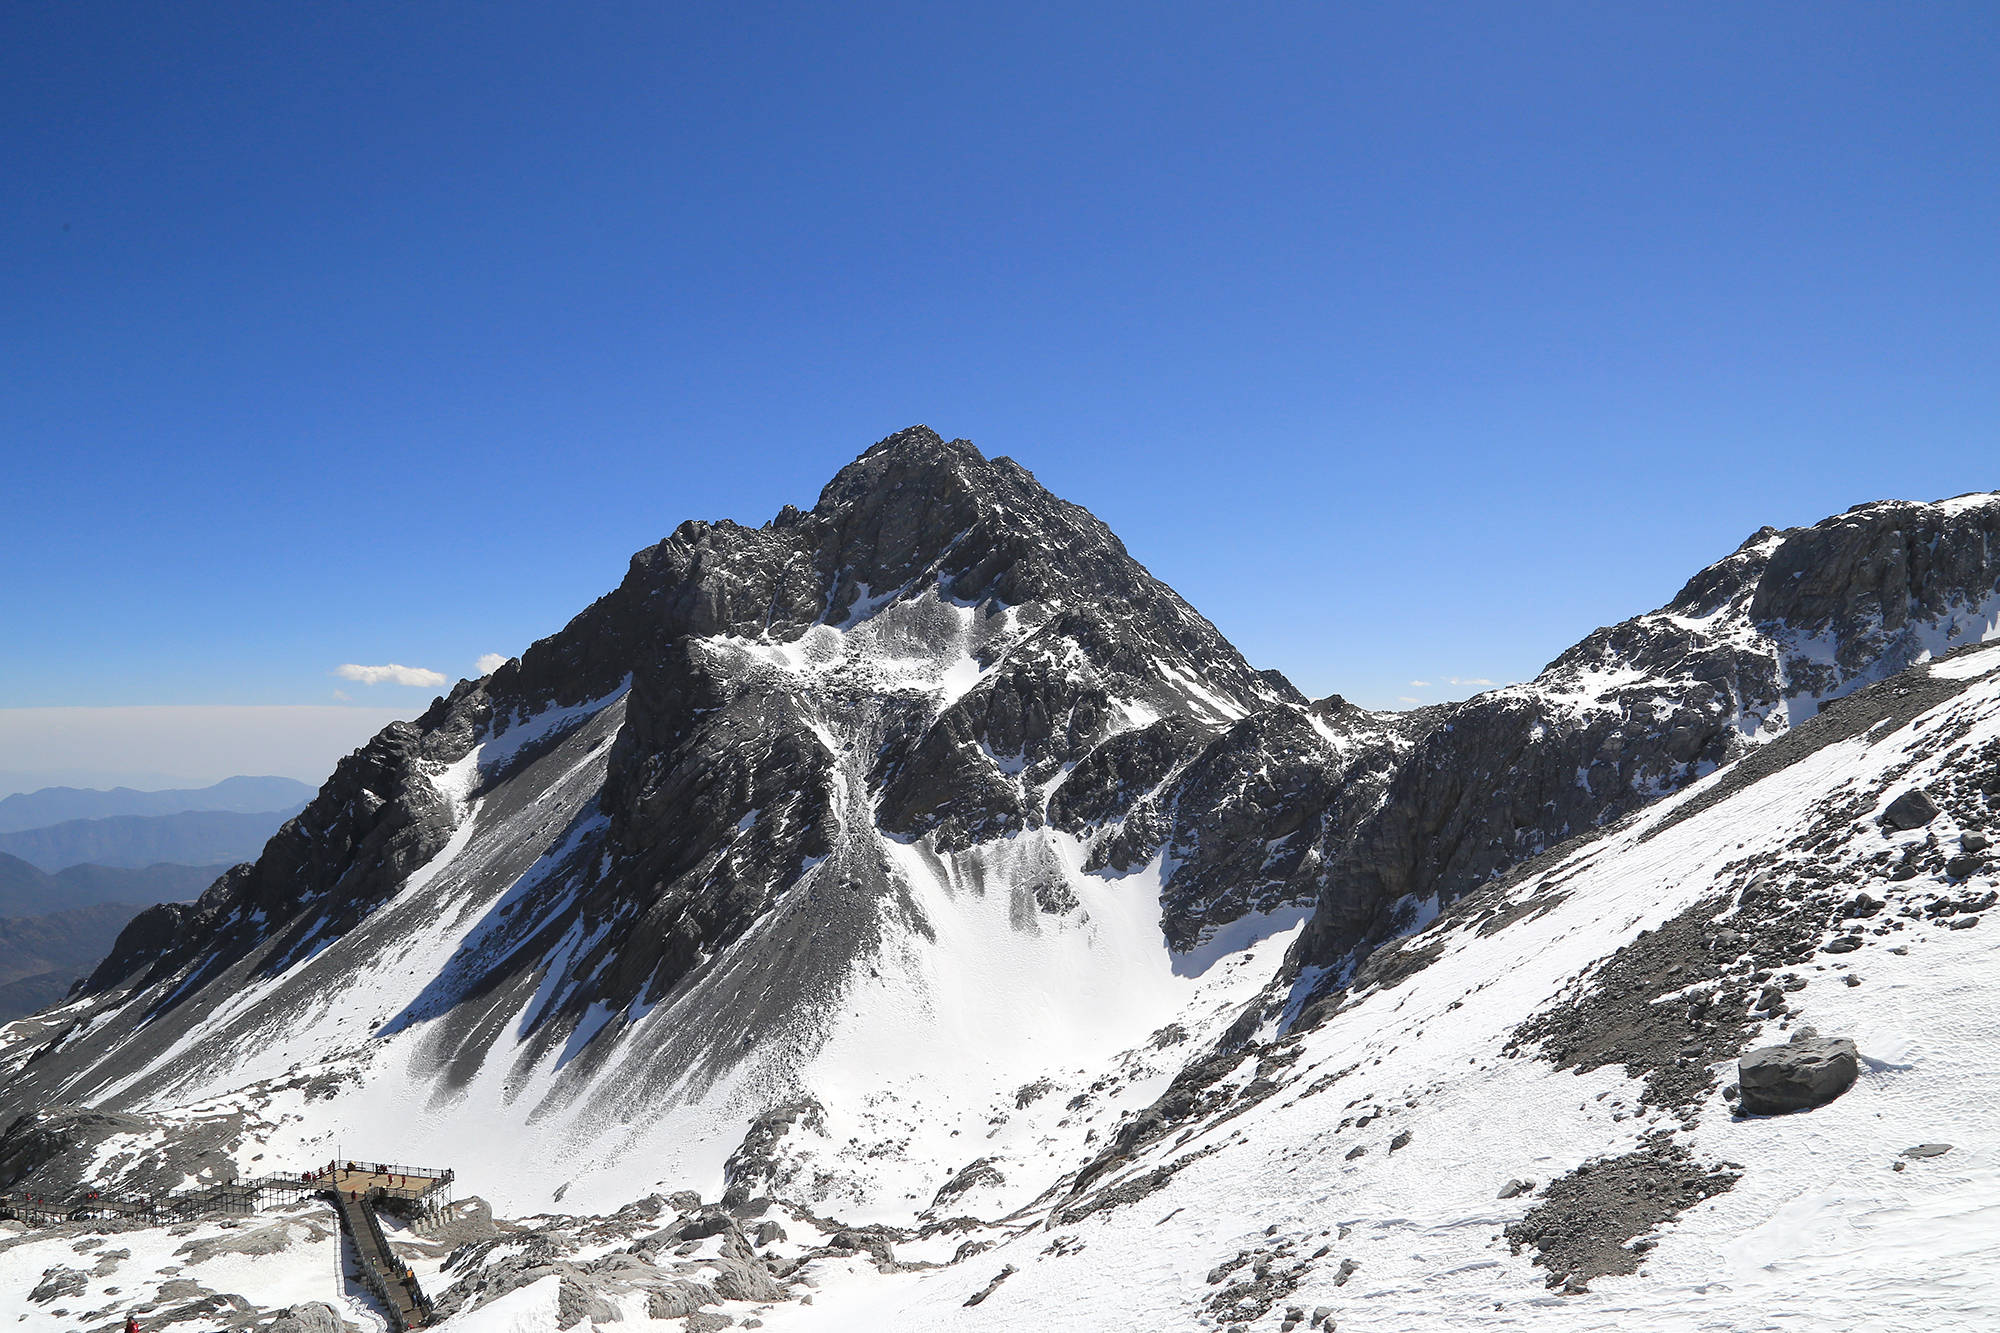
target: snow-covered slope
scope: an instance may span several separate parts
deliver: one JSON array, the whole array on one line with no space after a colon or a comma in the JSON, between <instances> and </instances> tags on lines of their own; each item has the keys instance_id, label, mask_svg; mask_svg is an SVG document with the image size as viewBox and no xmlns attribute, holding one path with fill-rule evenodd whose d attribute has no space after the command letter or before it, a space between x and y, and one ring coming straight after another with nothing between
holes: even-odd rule
<instances>
[{"instance_id":1,"label":"snow-covered slope","mask_svg":"<svg viewBox=\"0 0 2000 1333\"><path fill-rule=\"evenodd\" d=\"M1016 1236L943 1272L829 1281L812 1304L767 1315L771 1329L1280 1327L1289 1311L1329 1310L1342 1329L1974 1329L2000 1325L2000 1276L1990 1259L2000 1200L2000 994L1994 982L1992 863L1960 851L2000 821L2000 648L1918 670L1843 706L1756 772L1722 773L1479 896L1399 946L1308 1019L1210 1062L1192 1113L1168 1116ZM1857 1041L1864 1069L1852 1091L1820 1109L1780 1117L1738 1116L1726 1095L1741 1048L1791 1039L1806 1027ZM1883 808L1912 787L1928 791L1943 811L1920 829L1885 830ZM1944 1155L1905 1155L1922 1144L1950 1144Z\"/></svg>"}]
</instances>

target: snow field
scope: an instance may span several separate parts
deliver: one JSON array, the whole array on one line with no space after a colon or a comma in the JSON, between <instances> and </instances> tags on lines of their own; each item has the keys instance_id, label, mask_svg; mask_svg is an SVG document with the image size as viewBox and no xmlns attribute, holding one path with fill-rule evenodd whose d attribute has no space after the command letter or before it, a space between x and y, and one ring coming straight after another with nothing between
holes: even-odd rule
<instances>
[{"instance_id":1,"label":"snow field","mask_svg":"<svg viewBox=\"0 0 2000 1333\"><path fill-rule=\"evenodd\" d=\"M24 1333L71 1333L79 1327L121 1320L144 1305L167 1308L195 1297L197 1291L237 1294L254 1306L279 1309L316 1299L340 1307L344 1299L338 1275L340 1236L331 1207L311 1202L271 1213L168 1227L93 1232L77 1226L52 1232L12 1233L0 1222L0 1320ZM49 1269L76 1269L88 1278L84 1294L37 1302L29 1299ZM231 1244L243 1245L249 1252L231 1252Z\"/></svg>"},{"instance_id":2,"label":"snow field","mask_svg":"<svg viewBox=\"0 0 2000 1333\"><path fill-rule=\"evenodd\" d=\"M859 1280L766 1320L776 1330L1213 1327L1206 1272L1242 1250L1294 1237L1301 1255L1330 1244L1328 1257L1256 1327L1275 1327L1285 1306L1332 1306L1343 1330L1496 1328L1697 1330L1986 1328L2000 1326L2000 1274L1990 1260L2000 1209L1999 995L1992 984L1993 940L1926 924L1805 965L1804 1018L1825 1033L1855 1035L1868 1065L1855 1089L1811 1114L1735 1120L1716 1094L1691 1132L1665 1114L1636 1114L1641 1086L1613 1066L1578 1076L1531 1057L1499 1056L1515 1024L1633 937L1714 892L1723 866L1753 853L1776 854L1839 792L1922 782L2000 731L2000 682L1982 684L1898 734L1834 745L1642 842L1696 788L1518 886L1520 896L1562 877L1567 899L1484 939L1447 923L1444 955L1395 989L1369 994L1308 1035L1287 1088L1236 1118L1155 1148L1123 1177L1216 1143L1222 1150L1183 1167L1159 1193L1068 1227L1036 1229L946 1271ZM1536 1201L1495 1197L1513 1175L1544 1183L1589 1159L1628 1151L1653 1129L1670 1130L1703 1161L1742 1163L1742 1181L1670 1222L1639 1274L1595 1279L1588 1294L1559 1296L1499 1236ZM1956 743L1908 767L1946 716L1969 706L1981 720ZM1019 1269L977 1308L962 1304L1009 1263ZM1899 1150L1924 1141L1955 1144L1944 1157L1909 1161ZM1361 1265L1343 1286L1330 1280L1343 1257ZM1339 1120L1372 1110L1383 1118L1342 1131ZM1881 836L1865 823L1854 834L1863 853ZM1300 1095L1327 1073L1341 1075L1319 1094Z\"/></svg>"}]
</instances>

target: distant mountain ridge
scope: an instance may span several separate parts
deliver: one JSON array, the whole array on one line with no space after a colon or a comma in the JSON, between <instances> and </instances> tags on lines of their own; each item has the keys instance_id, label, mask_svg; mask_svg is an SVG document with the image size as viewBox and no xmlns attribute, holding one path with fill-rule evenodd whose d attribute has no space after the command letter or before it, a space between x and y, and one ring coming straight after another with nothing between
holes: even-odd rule
<instances>
[{"instance_id":1,"label":"distant mountain ridge","mask_svg":"<svg viewBox=\"0 0 2000 1333\"><path fill-rule=\"evenodd\" d=\"M270 812L192 811L152 816L131 815L79 820L0 834L0 850L50 872L84 864L133 869L164 863L187 865L231 864L254 859L277 828L303 808L303 802Z\"/></svg>"},{"instance_id":2,"label":"distant mountain ridge","mask_svg":"<svg viewBox=\"0 0 2000 1333\"><path fill-rule=\"evenodd\" d=\"M138 913L158 903L193 900L228 867L160 864L138 869L79 864L52 874L0 852L0 1022L25 1015L60 1000L71 985L108 952L121 930Z\"/></svg>"},{"instance_id":3,"label":"distant mountain ridge","mask_svg":"<svg viewBox=\"0 0 2000 1333\"><path fill-rule=\"evenodd\" d=\"M75 980L86 973L109 948L126 923L149 903L131 902L100 902L42 915L25 917L0 916L0 1020L22 1016L59 1000Z\"/></svg>"},{"instance_id":4,"label":"distant mountain ridge","mask_svg":"<svg viewBox=\"0 0 2000 1333\"><path fill-rule=\"evenodd\" d=\"M52 1005L105 954L133 915L157 904L193 900L231 864L255 858L270 835L303 805L313 789L286 777L238 776L205 787L152 790L49 787L0 799L0 1022Z\"/></svg>"},{"instance_id":5,"label":"distant mountain ridge","mask_svg":"<svg viewBox=\"0 0 2000 1333\"><path fill-rule=\"evenodd\" d=\"M102 790L55 786L0 798L0 835L67 822L125 816L162 816L194 811L251 814L300 808L315 792L308 784L280 776L234 776L203 788L145 791L124 787Z\"/></svg>"},{"instance_id":6,"label":"distant mountain ridge","mask_svg":"<svg viewBox=\"0 0 2000 1333\"><path fill-rule=\"evenodd\" d=\"M229 867L224 864L197 865L159 864L138 868L75 865L50 874L11 854L0 853L0 918L32 917L106 903L122 903L142 907L164 902L193 900Z\"/></svg>"}]
</instances>

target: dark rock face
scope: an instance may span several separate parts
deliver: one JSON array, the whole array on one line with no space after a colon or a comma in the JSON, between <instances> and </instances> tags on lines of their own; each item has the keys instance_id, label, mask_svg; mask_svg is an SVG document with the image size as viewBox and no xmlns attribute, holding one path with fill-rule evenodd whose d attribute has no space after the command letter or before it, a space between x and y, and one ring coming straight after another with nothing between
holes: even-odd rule
<instances>
[{"instance_id":1,"label":"dark rock face","mask_svg":"<svg viewBox=\"0 0 2000 1333\"><path fill-rule=\"evenodd\" d=\"M1744 1111L1756 1114L1779 1114L1816 1108L1833 1100L1852 1087L1858 1073L1858 1058L1853 1041L1838 1038L1797 1040L1785 1045L1766 1047L1748 1052L1739 1061L1739 1081Z\"/></svg>"},{"instance_id":2,"label":"dark rock face","mask_svg":"<svg viewBox=\"0 0 2000 1333\"><path fill-rule=\"evenodd\" d=\"M1864 506L1806 529L1757 532L1735 553L1695 576L1665 608L1589 635L1525 685L1497 690L1456 705L1425 729L1336 864L1329 866L1316 915L1295 956L1301 964L1334 965L1357 946L1393 931L1393 907L1409 898L1450 900L1530 856L1608 823L1733 761L1845 694L1896 673L1925 655L1978 641L2000 603L2000 498L1940 506L1889 502Z\"/></svg>"},{"instance_id":3,"label":"dark rock face","mask_svg":"<svg viewBox=\"0 0 2000 1333\"><path fill-rule=\"evenodd\" d=\"M68 1108L20 1116L11 1123L0 1137L0 1191L11 1191L31 1181L54 1160L67 1155L89 1151L110 1134L141 1131L149 1126L138 1117Z\"/></svg>"},{"instance_id":4,"label":"dark rock face","mask_svg":"<svg viewBox=\"0 0 2000 1333\"><path fill-rule=\"evenodd\" d=\"M238 1170L228 1150L229 1118L225 1116L189 1134L154 1133L172 1128L164 1118L58 1105L17 1115L0 1134L0 1193L30 1192L53 1198L66 1196L82 1181L105 1169L107 1156L124 1192L136 1195L163 1193L182 1188L191 1174L213 1184L234 1181Z\"/></svg>"},{"instance_id":5,"label":"dark rock face","mask_svg":"<svg viewBox=\"0 0 2000 1333\"><path fill-rule=\"evenodd\" d=\"M1409 731L1389 724L1354 729L1337 749L1307 715L1273 708L1245 718L1203 749L1163 794L1174 827L1165 849L1180 861L1162 896L1169 941L1178 950L1193 948L1204 928L1251 913L1312 901L1331 863L1341 857L1358 819L1378 802L1398 760L1407 752Z\"/></svg>"},{"instance_id":6,"label":"dark rock face","mask_svg":"<svg viewBox=\"0 0 2000 1333\"><path fill-rule=\"evenodd\" d=\"M317 797L273 838L257 862L233 868L191 905L165 903L140 914L120 936L112 952L85 983L86 994L122 984L141 986L198 962L198 975L215 975L256 949L270 948L272 967L280 967L306 933L324 918L336 932L351 925L392 892L412 870L436 853L450 835L451 815L417 763L449 747L416 723L392 723L365 747L342 760ZM185 985L161 1003L178 1003L194 991ZM272 935L271 923L292 923L293 929Z\"/></svg>"}]
</instances>

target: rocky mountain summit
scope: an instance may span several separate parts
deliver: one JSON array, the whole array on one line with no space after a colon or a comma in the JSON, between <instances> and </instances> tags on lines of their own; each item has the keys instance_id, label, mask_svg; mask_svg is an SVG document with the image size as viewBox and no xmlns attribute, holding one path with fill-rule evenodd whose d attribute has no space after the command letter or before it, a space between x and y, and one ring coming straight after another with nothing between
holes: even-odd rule
<instances>
[{"instance_id":1,"label":"rocky mountain summit","mask_svg":"<svg viewBox=\"0 0 2000 1333\"><path fill-rule=\"evenodd\" d=\"M624 582L562 631L354 753L255 864L236 868L193 905L159 907L136 920L82 991L69 1026L18 1036L8 1105L134 1103L140 1091L242 1082L246 1047L278 1071L324 1060L329 994L367 989L385 969L412 977L409 991L340 1016L340 1049L369 1064L396 1047L411 1078L448 1103L495 1076L499 1097L594 1120L570 1142L623 1132L636 1105L727 1096L752 1112L814 1096L807 1068L838 1035L858 981L879 979L885 961L935 943L971 905L1003 942L1048 935L1099 966L1143 948L1157 958L1154 993L1070 1017L1117 1050L1142 1039L1218 958L1297 924L1317 892L1335 805L1366 806L1422 725L1303 697L1276 673L1259 673L1089 514L1050 495L1020 466L918 427L883 440L835 477L809 512L789 508L761 528L691 522L635 557ZM881 1000L894 1009L1007 1005L1005 993L957 996L957 978L898 966L906 991Z\"/></svg>"},{"instance_id":2,"label":"rocky mountain summit","mask_svg":"<svg viewBox=\"0 0 2000 1333\"><path fill-rule=\"evenodd\" d=\"M842 1253L886 1271L959 1262L1034 1227L1067 1231L1151 1196L1226 1142L1221 1125L1283 1091L1293 1106L1354 1072L1318 1046L1304 1085L1291 1065L1315 1033L1345 1032L1386 1059L1396 1044L1342 1016L1456 949L1552 912L1567 891L1549 865L1616 836L1622 865L1645 864L1630 822L1658 801L1688 807L1798 760L1783 740L1813 718L1822 747L1916 715L1869 690L1938 706L1972 676L1902 686L1912 667L2000 630L2000 496L1864 506L1806 529L1760 532L1658 610L1592 634L1531 681L1406 715L1305 698L1279 674L1257 670L1087 512L1051 495L1021 466L917 426L880 442L838 473L809 511L788 507L762 527L691 521L634 557L622 583L549 638L347 757L301 814L199 899L144 912L67 1002L0 1030L0 1190L252 1174L251 1160L324 1161L337 1143L380 1142L376 1156L450 1163L511 1211L581 1210L549 1233L590 1233L587 1217L692 1189L692 1209L745 1255L756 1216L816 1237L781 1277ZM1608 1001L1511 1016L1508 1039L1585 1073L1608 1067L1595 1032L1640 1028L1653 1010ZM1318 1244L1299 1237L1221 1284L1213 1320L1307 1282ZM1691 1202L1729 1189L1739 1173L1684 1163L1686 1146L1633 1145L1612 1179L1679 1181ZM1731 1056L1758 1011L1732 986L1684 1041L1687 1062ZM556 1262L553 1238L530 1266L502 1246L450 1307L473 1314ZM1763 922L1787 966L1833 898L1820 893ZM1714 1080L1637 1068L1652 1108L1691 1111ZM1376 1078L1341 1128L1403 1118L1402 1093ZM1683 971L1723 950L1709 915L1675 928ZM1577 1237L1565 1272L1633 1272ZM1910 850L1911 875L1950 875L1949 857ZM1450 1008L1497 980L1476 960ZM1525 906L1493 906L1526 874L1538 887ZM999 1304L1020 1282L1002 1274L973 1305ZM1629 990L1658 1000L1666 961Z\"/></svg>"}]
</instances>

